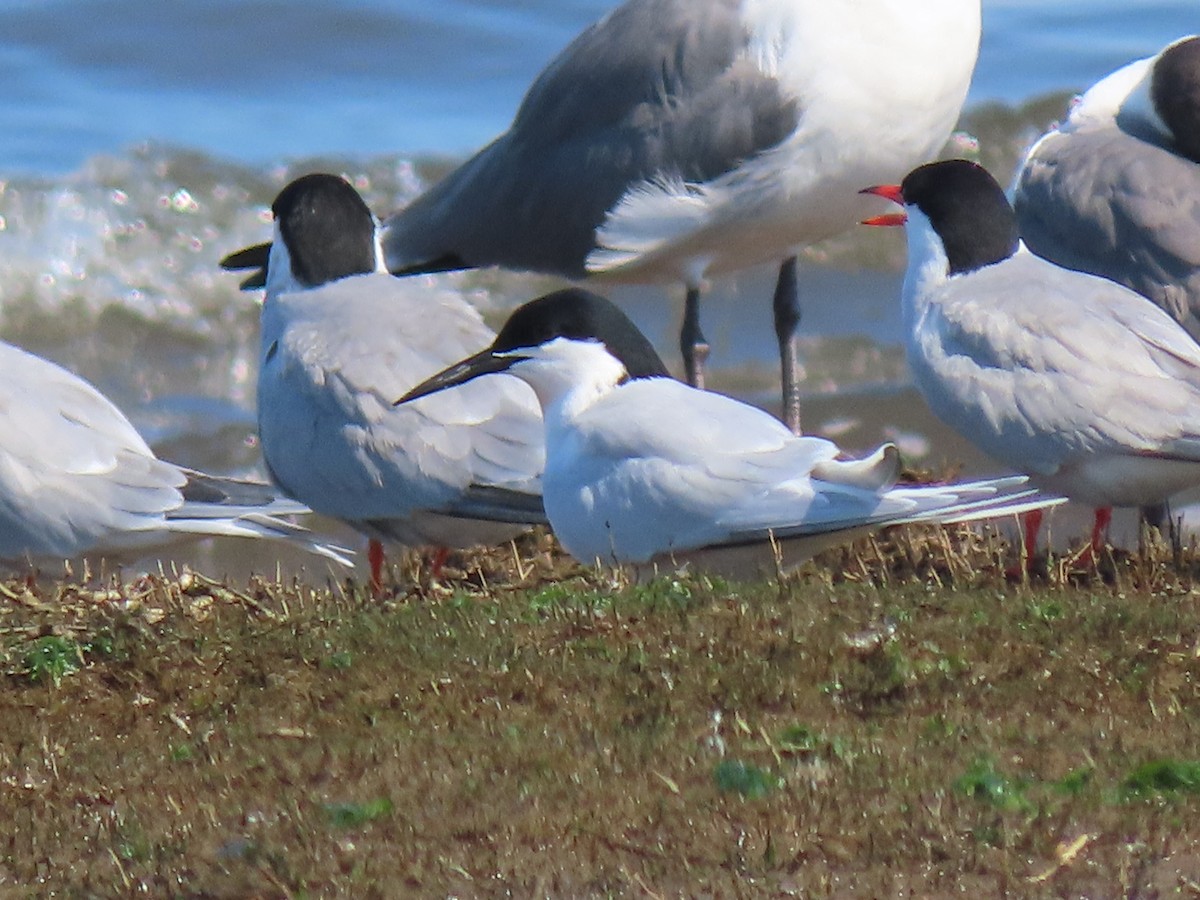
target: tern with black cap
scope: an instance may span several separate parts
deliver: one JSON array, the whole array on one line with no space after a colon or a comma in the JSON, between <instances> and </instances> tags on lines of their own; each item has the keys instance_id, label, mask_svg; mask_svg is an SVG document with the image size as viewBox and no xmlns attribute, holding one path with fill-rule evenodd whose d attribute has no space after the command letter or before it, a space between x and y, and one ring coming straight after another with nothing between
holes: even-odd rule
<instances>
[{"instance_id":1,"label":"tern with black cap","mask_svg":"<svg viewBox=\"0 0 1200 900\"><path fill-rule=\"evenodd\" d=\"M984 168L962 159L924 165L910 173L900 185L871 187L868 192L903 203L905 211L868 220L867 224L907 224L908 262L902 297L907 357L916 385L933 411L990 456L1029 476L1038 486L1097 508L1091 551L1100 551L1112 507L1146 507L1200 482L1200 347L1177 322L1140 294L1104 278L1063 268L1029 252L1019 241L1016 216L1001 187ZM1037 527L1026 534L1030 552Z\"/></svg>"},{"instance_id":2,"label":"tern with black cap","mask_svg":"<svg viewBox=\"0 0 1200 900\"><path fill-rule=\"evenodd\" d=\"M530 524L543 521L539 482L543 463L542 426L536 398L517 378L499 378L460 395L439 397L398 410L391 406L395 396L494 335L459 293L426 279L398 280L387 274L379 261L375 219L355 189L341 177L318 173L298 178L281 191L273 206L275 222L263 309L257 414L263 455L273 478L285 492L322 514L341 519L369 537L373 583L380 583L384 543L451 548L503 542Z\"/></svg>"},{"instance_id":3,"label":"tern with black cap","mask_svg":"<svg viewBox=\"0 0 1200 900\"><path fill-rule=\"evenodd\" d=\"M700 566L725 570L729 554L738 554L736 574L771 572L777 548L788 564L799 563L817 551L870 529L898 523L963 521L1002 515L1057 501L1035 495L1021 477L942 485L898 487L898 451L887 443L865 459L849 459L829 440L794 435L782 422L755 407L675 381L653 364L653 348L625 316L602 297L576 290L546 295L516 310L489 346L413 388L400 402L409 403L506 372L529 383L538 397L545 421L546 467L542 485L546 516L565 549L582 562L645 564L693 559ZM757 570L745 568L745 550L757 555Z\"/></svg>"}]
</instances>

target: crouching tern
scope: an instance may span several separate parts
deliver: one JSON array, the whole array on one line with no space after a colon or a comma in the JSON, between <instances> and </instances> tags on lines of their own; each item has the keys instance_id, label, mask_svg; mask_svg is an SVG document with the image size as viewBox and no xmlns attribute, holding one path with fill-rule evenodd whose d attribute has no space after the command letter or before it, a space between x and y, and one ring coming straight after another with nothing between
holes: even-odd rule
<instances>
[{"instance_id":1,"label":"crouching tern","mask_svg":"<svg viewBox=\"0 0 1200 900\"><path fill-rule=\"evenodd\" d=\"M1029 252L1019 240L1015 213L994 178L975 163L953 160L923 166L910 173L901 184L867 189L903 205L906 211L869 220L867 224L907 226L908 260L902 298L907 358L917 386L934 413L992 457L1028 475L1036 485L1097 508L1092 554L1101 549L1112 507L1147 507L1200 482L1200 347L1179 324L1142 295L1106 279L1060 267ZM1030 552L1036 535L1036 522L1026 535Z\"/></svg>"},{"instance_id":2,"label":"crouching tern","mask_svg":"<svg viewBox=\"0 0 1200 900\"><path fill-rule=\"evenodd\" d=\"M962 521L1014 513L1058 501L1036 495L1021 476L953 485L897 487L898 450L888 443L866 459L846 459L830 440L794 435L783 423L755 407L660 376L634 377L645 338L619 310L601 297L579 290L565 290L531 301L514 312L490 346L413 388L399 403L408 404L493 373L508 373L528 383L539 398L545 423L546 459L542 493L549 522L564 548L581 562L641 564L694 558L701 567L746 573L745 559L729 560L724 552L755 548L761 571L775 561L770 551L778 547L789 565L868 529L899 523Z\"/></svg>"},{"instance_id":3,"label":"crouching tern","mask_svg":"<svg viewBox=\"0 0 1200 900\"><path fill-rule=\"evenodd\" d=\"M460 294L424 279L399 280L388 275L379 258L375 218L355 189L341 177L312 173L288 184L273 203L274 227L261 320L261 350L257 392L260 445L271 476L284 492L322 514L342 520L369 537L373 583L380 585L384 542L453 549L508 540L529 524L544 522L539 485L544 460L541 416L534 394L516 378L504 378L395 410L391 401L425 378L495 336ZM228 269L258 264L236 253L221 262Z\"/></svg>"},{"instance_id":4,"label":"crouching tern","mask_svg":"<svg viewBox=\"0 0 1200 900\"><path fill-rule=\"evenodd\" d=\"M207 475L158 459L123 413L91 384L53 363L7 343L0 343L0 406L5 424L0 433L0 560L14 566L78 559L123 557L172 543L181 537L222 536L281 539L350 566L344 550L317 541L310 532L277 516L309 512L303 505L280 499L268 484Z\"/></svg>"}]
</instances>

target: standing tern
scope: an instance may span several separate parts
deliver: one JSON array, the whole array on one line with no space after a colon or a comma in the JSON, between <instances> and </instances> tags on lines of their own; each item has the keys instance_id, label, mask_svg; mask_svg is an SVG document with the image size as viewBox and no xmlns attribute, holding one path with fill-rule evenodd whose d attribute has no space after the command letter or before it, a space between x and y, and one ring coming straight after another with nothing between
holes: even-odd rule
<instances>
[{"instance_id":1,"label":"standing tern","mask_svg":"<svg viewBox=\"0 0 1200 900\"><path fill-rule=\"evenodd\" d=\"M490 373L509 373L527 382L538 396L545 422L546 462L543 486L546 515L564 548L582 562L643 564L708 551L717 553L753 545L760 551L778 546L795 562L864 530L902 522L967 520L1011 513L1055 501L1035 496L1020 477L944 486L897 487L898 451L888 443L864 460L844 459L837 446L823 438L795 436L783 423L759 409L718 394L701 391L665 376L633 377L645 339L622 313L603 298L577 290L546 295L515 310L490 346L413 388L400 402L417 401Z\"/></svg>"},{"instance_id":2,"label":"standing tern","mask_svg":"<svg viewBox=\"0 0 1200 900\"><path fill-rule=\"evenodd\" d=\"M298 504L280 500L268 485L207 475L158 459L122 412L88 382L50 362L7 343L0 343L0 406L5 424L0 433L0 560L13 565L128 554L170 543L183 536L228 536L283 539L349 566L342 550L317 542L308 531L276 516L308 511Z\"/></svg>"},{"instance_id":3,"label":"standing tern","mask_svg":"<svg viewBox=\"0 0 1200 900\"><path fill-rule=\"evenodd\" d=\"M797 251L847 229L871 212L857 192L862 185L895 178L941 151L965 101L980 42L980 0L627 0L579 35L533 82L508 131L384 224L383 247L389 270L403 274L492 266L627 283L683 283L688 291L681 341L689 382L702 387L707 345L699 325L698 302L705 278L766 262L782 262L774 299L775 327L781 354L784 420L799 433Z\"/></svg>"},{"instance_id":4,"label":"standing tern","mask_svg":"<svg viewBox=\"0 0 1200 900\"><path fill-rule=\"evenodd\" d=\"M902 296L907 356L916 384L933 411L989 455L1024 473L1043 488L1097 508L1092 540L1093 558L1101 547L1112 507L1143 507L1162 502L1181 489L1200 483L1200 347L1178 323L1140 294L1103 278L1063 268L1031 253L1019 242L1016 217L997 182L983 168L960 159L918 167L901 184L867 189L904 205L906 212L869 219L867 224L894 225L907 221L908 261ZM1036 521L1027 533L1028 549L1036 538Z\"/></svg>"},{"instance_id":5,"label":"standing tern","mask_svg":"<svg viewBox=\"0 0 1200 900\"><path fill-rule=\"evenodd\" d=\"M384 541L413 546L462 547L503 542L521 531L521 525L543 521L539 482L544 458L541 417L535 397L518 379L505 378L396 410L391 401L435 371L494 336L474 309L453 291L417 280L395 280L379 265L375 218L353 187L340 177L314 173L287 184L274 202L274 236L266 277L258 384L258 417L262 450L272 477L286 493L322 514L341 519L369 537L373 584L380 585ZM236 254L222 263L237 268L244 261Z\"/></svg>"},{"instance_id":6,"label":"standing tern","mask_svg":"<svg viewBox=\"0 0 1200 900\"><path fill-rule=\"evenodd\" d=\"M1063 266L1107 277L1148 296L1200 340L1200 37L1190 36L1173 42L1156 55L1127 65L1093 86L1074 105L1065 124L1041 138L1028 153L1015 181L1014 204L1022 237L1033 252Z\"/></svg>"}]
</instances>

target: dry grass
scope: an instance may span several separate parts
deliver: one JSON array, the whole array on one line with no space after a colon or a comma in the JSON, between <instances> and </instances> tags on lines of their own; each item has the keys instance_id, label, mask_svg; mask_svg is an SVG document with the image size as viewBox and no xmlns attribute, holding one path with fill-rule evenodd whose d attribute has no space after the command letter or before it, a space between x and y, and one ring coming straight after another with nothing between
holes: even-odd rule
<instances>
[{"instance_id":1,"label":"dry grass","mask_svg":"<svg viewBox=\"0 0 1200 900\"><path fill-rule=\"evenodd\" d=\"M540 537L518 549L466 556L434 586L412 556L393 597L377 602L350 585L315 586L257 581L233 589L195 576L150 578L100 591L8 583L0 605L0 895L268 897L501 896L951 896L1188 896L1200 892L1200 602L1197 553L1170 554L1160 546L1106 562L1103 577L1070 575L1056 560L1032 586L1006 580L1009 547L965 532L902 530L829 555L783 582L739 586L685 575L633 586L569 565Z\"/></svg>"}]
</instances>

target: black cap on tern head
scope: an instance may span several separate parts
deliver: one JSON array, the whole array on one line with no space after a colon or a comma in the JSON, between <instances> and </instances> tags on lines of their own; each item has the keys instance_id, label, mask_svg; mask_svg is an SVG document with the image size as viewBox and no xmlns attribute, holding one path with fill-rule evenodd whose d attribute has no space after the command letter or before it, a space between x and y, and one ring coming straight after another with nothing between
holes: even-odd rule
<instances>
[{"instance_id":1,"label":"black cap on tern head","mask_svg":"<svg viewBox=\"0 0 1200 900\"><path fill-rule=\"evenodd\" d=\"M559 338L600 342L625 368L631 378L670 377L667 368L650 343L625 314L605 298L584 290L573 288L555 292L528 302L514 311L489 347L433 376L411 390L396 403L407 402L469 381L482 375L503 372L522 359L520 350L539 346Z\"/></svg>"},{"instance_id":2,"label":"black cap on tern head","mask_svg":"<svg viewBox=\"0 0 1200 900\"><path fill-rule=\"evenodd\" d=\"M1200 37L1192 37L1177 42L1164 50L1155 64L1151 81L1151 97L1155 110L1170 130L1178 152L1200 164Z\"/></svg>"},{"instance_id":3,"label":"black cap on tern head","mask_svg":"<svg viewBox=\"0 0 1200 900\"><path fill-rule=\"evenodd\" d=\"M663 362L648 340L624 313L604 297L578 288L572 288L555 292L528 302L513 312L498 334L491 348L494 352L504 352L546 343L556 338L597 341L603 343L609 352L623 364L631 378L664 377L669 375Z\"/></svg>"},{"instance_id":4,"label":"black cap on tern head","mask_svg":"<svg viewBox=\"0 0 1200 900\"><path fill-rule=\"evenodd\" d=\"M1001 187L983 167L965 160L948 160L924 165L912 171L903 181L901 189L905 204L916 206L930 221L945 246L951 275L969 272L1007 259L1017 251L1019 240L1016 217Z\"/></svg>"},{"instance_id":5,"label":"black cap on tern head","mask_svg":"<svg viewBox=\"0 0 1200 900\"><path fill-rule=\"evenodd\" d=\"M370 210L354 188L339 176L317 173L297 178L281 191L271 207L287 250L294 277L305 286L314 287L349 276L374 272L376 267L375 222Z\"/></svg>"}]
</instances>

